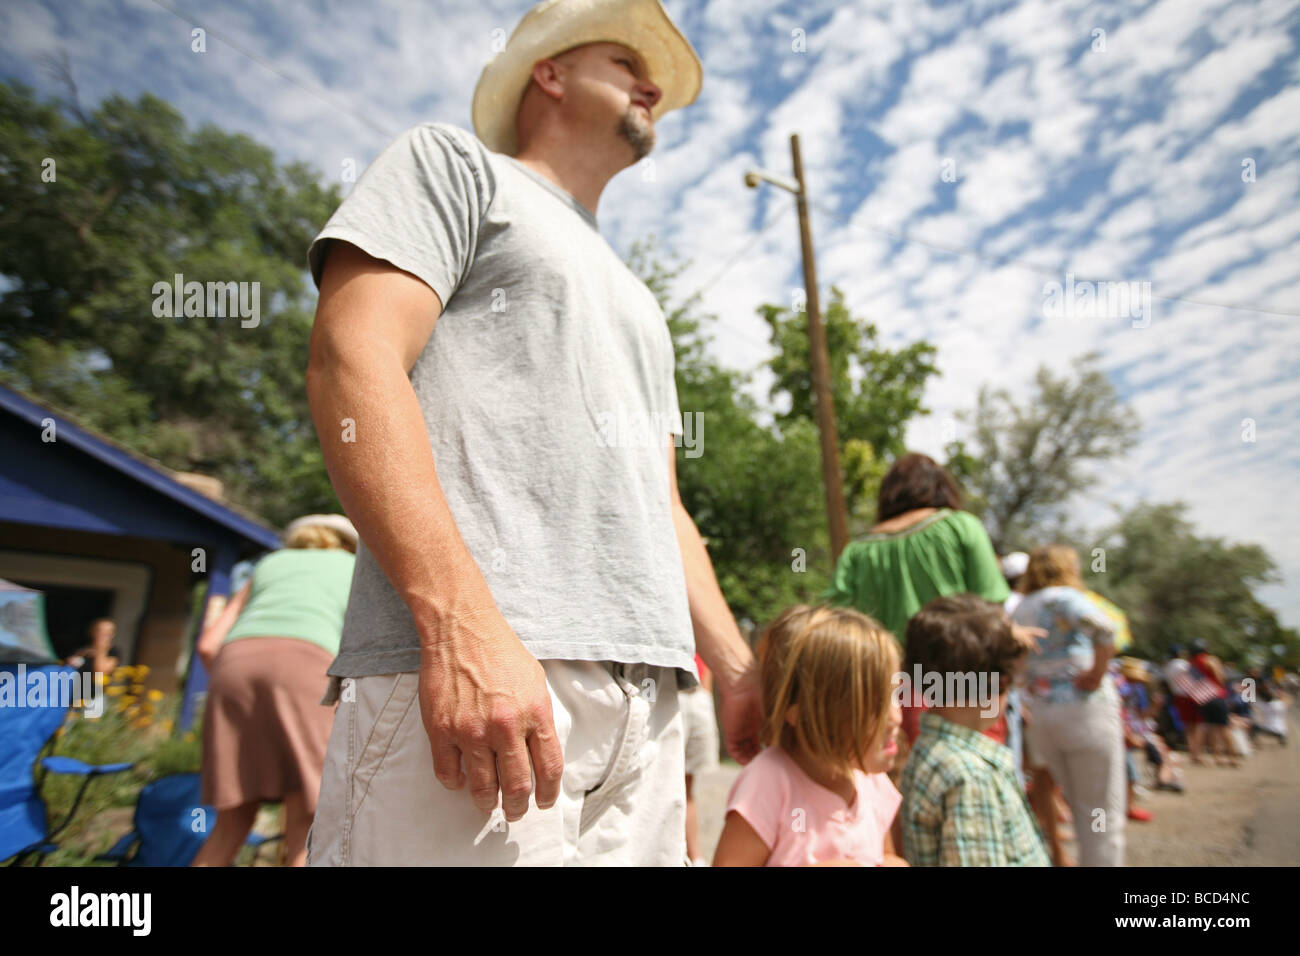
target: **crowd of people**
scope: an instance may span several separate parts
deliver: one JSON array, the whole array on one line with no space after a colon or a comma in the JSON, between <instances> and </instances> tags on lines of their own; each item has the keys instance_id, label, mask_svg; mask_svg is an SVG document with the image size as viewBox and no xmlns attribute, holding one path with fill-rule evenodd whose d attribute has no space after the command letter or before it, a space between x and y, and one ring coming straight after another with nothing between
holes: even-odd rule
<instances>
[{"instance_id":1,"label":"crowd of people","mask_svg":"<svg viewBox=\"0 0 1300 956\"><path fill-rule=\"evenodd\" d=\"M1262 736L1286 745L1288 692L1269 674L1234 674L1202 643L1172 648L1165 666L1115 654L1116 620L1088 596L1073 549L1055 544L999 557L946 471L926 455L901 457L881 482L878 524L844 551L822 604L790 607L762 631L758 646L763 719L760 753L742 769L732 788L712 865L1074 865L1061 832L1071 830L1081 866L1122 866L1126 823L1152 819L1138 803L1150 788L1184 792L1180 750L1193 762L1236 766ZM311 515L289 526L285 548L260 560L248 582L200 637L197 651L212 672L203 732L203 798L219 810L217 824L194 865L228 865L242 846L262 803L285 805L286 863L302 866L334 714L320 702L342 627L357 541L355 529L340 515ZM709 671L697 657L702 683L678 694L685 752L686 846L690 862L705 866L693 782L718 764L719 740Z\"/></svg>"},{"instance_id":2,"label":"crowd of people","mask_svg":"<svg viewBox=\"0 0 1300 956\"><path fill-rule=\"evenodd\" d=\"M1064 864L1059 818L1069 812L1082 865L1123 863L1130 741L1158 757L1165 786L1180 786L1170 749L1148 738L1150 716L1122 712L1113 616L1084 588L1074 551L1054 544L1002 561L946 471L924 455L902 455L881 483L875 527L843 551L821 604L787 608L764 630L756 652L740 631L678 485L676 447L684 441L673 345L660 305L600 234L596 209L611 178L651 154L657 119L697 99L704 66L658 0L548 0L531 8L479 77L471 103L474 131L428 122L406 131L376 157L311 244L307 257L319 295L305 380L330 482L359 530L344 536L357 554L348 589L347 554L330 561L273 553L199 643L214 668L204 733L204 793L220 814L198 863L228 863L262 800L293 800L286 836L290 862L312 865L669 865L708 857L699 840L695 785L717 755L714 732L743 768L730 795L714 865ZM1231 705L1202 701L1205 660L1171 672L1171 694L1192 697L1207 728L1231 727ZM1190 711L1179 716L1190 743L1221 755L1224 734L1189 726ZM652 435L610 435L609 420L653 423ZM716 683L716 724L699 680L706 670Z\"/></svg>"},{"instance_id":3,"label":"crowd of people","mask_svg":"<svg viewBox=\"0 0 1300 956\"><path fill-rule=\"evenodd\" d=\"M790 610L767 629L760 642L767 750L741 772L731 792L715 865L834 863L936 865L1123 865L1126 823L1151 821L1151 813L1135 804L1148 787L1182 793L1185 788L1176 750L1185 748L1198 764L1205 748L1225 765L1234 767L1260 733L1286 743L1287 695L1272 677L1258 672L1233 678L1204 643L1174 648L1163 670L1134 657L1116 657L1118 622L1105 600L1085 588L1074 549L1053 544L999 558L975 516L961 510L959 490L944 469L925 455L906 455L885 476L879 495L879 524L842 554L826 606ZM800 816L798 809L824 805L829 792L841 796L828 813ZM897 651L901 644L902 672L874 665ZM915 688L928 674L936 677L933 699ZM1073 831L1077 862L1066 850L1062 830ZM845 656L845 644L883 649Z\"/></svg>"}]
</instances>

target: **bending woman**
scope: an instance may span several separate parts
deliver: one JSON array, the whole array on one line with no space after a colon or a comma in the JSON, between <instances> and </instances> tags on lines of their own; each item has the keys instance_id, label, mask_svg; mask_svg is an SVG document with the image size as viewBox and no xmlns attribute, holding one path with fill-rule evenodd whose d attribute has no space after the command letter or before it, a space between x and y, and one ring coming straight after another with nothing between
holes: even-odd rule
<instances>
[{"instance_id":1,"label":"bending woman","mask_svg":"<svg viewBox=\"0 0 1300 956\"><path fill-rule=\"evenodd\" d=\"M352 577L357 536L350 522L341 515L313 515L298 519L286 530L286 547L261 559L252 578L200 638L197 650L211 674L203 727L202 800L217 810L216 824L192 866L231 865L250 832L262 802L284 804L286 864L305 866L307 836L314 814L334 711L319 704L329 682L326 672L337 653Z\"/></svg>"}]
</instances>

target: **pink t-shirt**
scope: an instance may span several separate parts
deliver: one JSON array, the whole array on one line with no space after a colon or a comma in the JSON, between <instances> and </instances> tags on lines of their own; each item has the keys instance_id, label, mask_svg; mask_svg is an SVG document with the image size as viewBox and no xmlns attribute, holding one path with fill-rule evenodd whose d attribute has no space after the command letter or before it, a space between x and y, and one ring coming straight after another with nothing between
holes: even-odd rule
<instances>
[{"instance_id":1,"label":"pink t-shirt","mask_svg":"<svg viewBox=\"0 0 1300 956\"><path fill-rule=\"evenodd\" d=\"M773 746L766 748L742 769L729 794L726 812L737 811L771 850L766 866L796 866L847 858L870 867L883 863L883 842L903 798L885 773L854 772L858 788L853 804L847 807L842 797L813 781L781 747Z\"/></svg>"}]
</instances>

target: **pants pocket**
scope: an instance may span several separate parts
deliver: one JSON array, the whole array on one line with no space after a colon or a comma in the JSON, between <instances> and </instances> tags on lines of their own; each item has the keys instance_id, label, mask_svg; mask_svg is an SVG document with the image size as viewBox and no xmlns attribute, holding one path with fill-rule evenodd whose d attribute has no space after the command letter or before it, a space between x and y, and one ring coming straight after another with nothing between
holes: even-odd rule
<instances>
[{"instance_id":1,"label":"pants pocket","mask_svg":"<svg viewBox=\"0 0 1300 956\"><path fill-rule=\"evenodd\" d=\"M365 800L371 783L380 770L398 732L411 710L418 696L418 675L414 673L392 675L391 680L380 678L366 678L357 682L358 731L361 745L352 774L352 817L357 814Z\"/></svg>"}]
</instances>

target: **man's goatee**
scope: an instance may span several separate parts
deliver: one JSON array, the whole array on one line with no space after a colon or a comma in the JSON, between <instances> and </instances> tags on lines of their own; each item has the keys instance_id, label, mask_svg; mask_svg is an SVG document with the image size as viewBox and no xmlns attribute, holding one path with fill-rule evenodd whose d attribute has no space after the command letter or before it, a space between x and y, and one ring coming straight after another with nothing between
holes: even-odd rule
<instances>
[{"instance_id":1,"label":"man's goatee","mask_svg":"<svg viewBox=\"0 0 1300 956\"><path fill-rule=\"evenodd\" d=\"M647 121L640 121L635 112L640 108L632 105L621 119L619 130L619 135L631 145L637 162L649 154L655 146L656 136L653 126Z\"/></svg>"}]
</instances>

